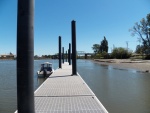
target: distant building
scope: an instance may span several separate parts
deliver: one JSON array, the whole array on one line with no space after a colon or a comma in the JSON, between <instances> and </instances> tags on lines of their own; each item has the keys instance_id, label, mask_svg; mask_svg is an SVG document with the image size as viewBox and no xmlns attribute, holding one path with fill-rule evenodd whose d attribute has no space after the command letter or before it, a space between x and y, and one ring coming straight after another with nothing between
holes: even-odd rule
<instances>
[{"instance_id":1,"label":"distant building","mask_svg":"<svg viewBox=\"0 0 150 113\"><path fill-rule=\"evenodd\" d=\"M15 57L10 51L10 54L6 55L0 55L0 59L14 59Z\"/></svg>"}]
</instances>

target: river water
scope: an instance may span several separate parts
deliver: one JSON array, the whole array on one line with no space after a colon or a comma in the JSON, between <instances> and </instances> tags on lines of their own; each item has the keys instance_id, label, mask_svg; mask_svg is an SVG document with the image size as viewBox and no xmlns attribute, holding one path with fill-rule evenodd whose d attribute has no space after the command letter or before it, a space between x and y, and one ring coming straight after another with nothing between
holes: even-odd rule
<instances>
[{"instance_id":1,"label":"river water","mask_svg":"<svg viewBox=\"0 0 150 113\"><path fill-rule=\"evenodd\" d=\"M118 69L111 66L102 65L95 63L92 62L88 60L77 60L77 70L81 76L89 86L108 111L110 113L150 113L150 74L148 73L141 73L134 71L136 70ZM0 113L10 113L14 112L17 108L16 95L16 61L14 60L0 60L0 70L1 68L0 75ZM42 63L48 61L52 63L53 63L53 68L57 70L58 64L58 60L35 60L34 63L34 88L35 90L43 83L44 79L40 78L41 79L37 78L37 73L36 75L37 70L39 70L41 62Z\"/></svg>"}]
</instances>

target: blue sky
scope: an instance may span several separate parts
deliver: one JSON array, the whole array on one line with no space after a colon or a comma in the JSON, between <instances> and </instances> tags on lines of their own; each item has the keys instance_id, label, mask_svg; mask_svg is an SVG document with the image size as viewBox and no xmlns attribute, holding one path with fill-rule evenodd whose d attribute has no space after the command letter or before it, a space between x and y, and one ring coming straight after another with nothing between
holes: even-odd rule
<instances>
[{"instance_id":1,"label":"blue sky","mask_svg":"<svg viewBox=\"0 0 150 113\"><path fill-rule=\"evenodd\" d=\"M129 29L133 26L135 22L139 22L143 18L145 18L148 13L150 13L150 0L35 0L34 26L34 55L45 55L58 53L58 36L62 36L62 45L67 51L70 41L71 43L71 21L74 20L76 21L76 27L77 47L77 51L93 52L92 48L93 44L100 44L104 36L105 36L108 41L109 47L109 53L114 46L117 47L122 47L126 48L128 43L128 48L134 51L137 44L140 44L137 40L137 36L132 37ZM16 37L17 27L16 29L17 23L17 0L0 0L0 54L7 54L11 52L16 55Z\"/></svg>"}]
</instances>

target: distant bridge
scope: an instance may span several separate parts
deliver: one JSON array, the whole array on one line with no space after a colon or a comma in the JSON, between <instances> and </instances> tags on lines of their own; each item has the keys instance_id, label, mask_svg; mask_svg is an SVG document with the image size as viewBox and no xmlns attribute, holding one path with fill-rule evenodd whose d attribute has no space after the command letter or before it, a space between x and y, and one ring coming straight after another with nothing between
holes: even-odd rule
<instances>
[{"instance_id":1,"label":"distant bridge","mask_svg":"<svg viewBox=\"0 0 150 113\"><path fill-rule=\"evenodd\" d=\"M84 51L77 51L77 56L84 56L84 57L86 60L88 55L89 56L94 55L94 53L87 53ZM59 57L57 53L56 55L52 55L53 60L54 59L58 59ZM68 57L65 53L65 58ZM72 54L71 55L72 57Z\"/></svg>"},{"instance_id":2,"label":"distant bridge","mask_svg":"<svg viewBox=\"0 0 150 113\"><path fill-rule=\"evenodd\" d=\"M77 55L80 56L84 56L86 54L85 51L77 51Z\"/></svg>"},{"instance_id":3,"label":"distant bridge","mask_svg":"<svg viewBox=\"0 0 150 113\"><path fill-rule=\"evenodd\" d=\"M95 53L87 53L84 51L77 51L77 55L79 56L83 56L87 54L88 55L93 55Z\"/></svg>"},{"instance_id":4,"label":"distant bridge","mask_svg":"<svg viewBox=\"0 0 150 113\"><path fill-rule=\"evenodd\" d=\"M87 53L84 51L77 51L77 56L85 56L85 58L86 60L88 55L89 56L90 54L90 56L94 54L95 53Z\"/></svg>"}]
</instances>

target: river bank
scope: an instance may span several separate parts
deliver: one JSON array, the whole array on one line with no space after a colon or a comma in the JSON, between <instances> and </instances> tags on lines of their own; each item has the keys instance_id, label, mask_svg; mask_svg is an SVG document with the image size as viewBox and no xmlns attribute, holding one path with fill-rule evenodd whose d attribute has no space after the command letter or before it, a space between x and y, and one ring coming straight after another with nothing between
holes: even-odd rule
<instances>
[{"instance_id":1,"label":"river bank","mask_svg":"<svg viewBox=\"0 0 150 113\"><path fill-rule=\"evenodd\" d=\"M150 73L150 60L140 60L142 59L138 60L124 59L94 59L93 61L96 63L98 63L102 65L110 65L114 67L114 68L123 69L134 69L140 72L143 72Z\"/></svg>"}]
</instances>

